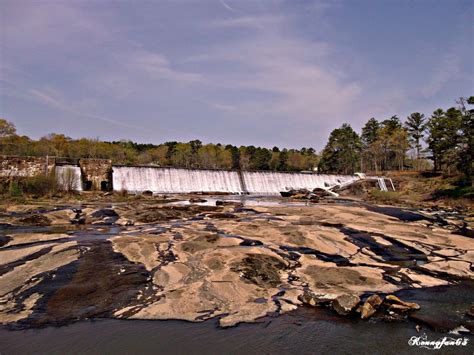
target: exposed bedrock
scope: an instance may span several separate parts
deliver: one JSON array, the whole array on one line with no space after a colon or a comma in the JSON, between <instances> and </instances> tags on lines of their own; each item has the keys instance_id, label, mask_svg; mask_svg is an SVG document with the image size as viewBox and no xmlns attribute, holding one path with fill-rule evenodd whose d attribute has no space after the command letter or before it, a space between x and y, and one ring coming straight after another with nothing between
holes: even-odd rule
<instances>
[{"instance_id":1,"label":"exposed bedrock","mask_svg":"<svg viewBox=\"0 0 474 355\"><path fill-rule=\"evenodd\" d=\"M279 314L293 310L302 304L331 307L339 314L367 318L414 319L421 322L428 317L416 301L406 300L396 292L402 289L417 289L447 285L460 281L473 279L474 239L453 232L451 227L433 223L431 218L402 218L394 211L354 204L321 204L317 206L299 206L289 205L247 208L234 204L215 206L160 203L146 200L125 204L64 206L39 210L37 206L12 207L1 214L0 247L0 323L12 326L38 326L50 324L63 324L74 320L98 317L146 319L179 319L196 322L217 317L221 326L232 326L242 322L251 322L269 314Z\"/></svg>"}]
</instances>

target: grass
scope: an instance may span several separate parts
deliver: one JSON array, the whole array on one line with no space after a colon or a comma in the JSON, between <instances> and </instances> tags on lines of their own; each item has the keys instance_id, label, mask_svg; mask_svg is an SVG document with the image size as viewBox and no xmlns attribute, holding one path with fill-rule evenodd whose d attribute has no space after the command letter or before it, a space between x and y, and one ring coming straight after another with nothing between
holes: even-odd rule
<instances>
[{"instance_id":1,"label":"grass","mask_svg":"<svg viewBox=\"0 0 474 355\"><path fill-rule=\"evenodd\" d=\"M474 199L474 187L472 186L466 186L462 187L458 186L457 187L441 189L436 190L432 195L434 199L443 198L451 198L458 199L463 198L470 199Z\"/></svg>"}]
</instances>

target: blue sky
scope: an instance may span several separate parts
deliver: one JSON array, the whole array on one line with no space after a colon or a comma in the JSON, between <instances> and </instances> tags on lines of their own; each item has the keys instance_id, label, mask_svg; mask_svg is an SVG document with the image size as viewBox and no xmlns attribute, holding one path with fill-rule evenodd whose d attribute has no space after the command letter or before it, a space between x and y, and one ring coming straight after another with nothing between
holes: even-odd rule
<instances>
[{"instance_id":1,"label":"blue sky","mask_svg":"<svg viewBox=\"0 0 474 355\"><path fill-rule=\"evenodd\" d=\"M37 138L52 132L64 133L74 138L89 137L108 140L129 139L141 142L159 143L170 140L186 141L197 139L207 142L297 148L309 146L319 149L323 147L331 130L347 121L357 130L372 116L381 120L396 114L403 118L415 110L429 115L435 108L452 106L456 97L474 95L472 60L474 52L473 36L474 2L453 0L393 1L384 0L362 1L195 0L155 1L46 1L0 0L0 116L14 122L19 132Z\"/></svg>"}]
</instances>

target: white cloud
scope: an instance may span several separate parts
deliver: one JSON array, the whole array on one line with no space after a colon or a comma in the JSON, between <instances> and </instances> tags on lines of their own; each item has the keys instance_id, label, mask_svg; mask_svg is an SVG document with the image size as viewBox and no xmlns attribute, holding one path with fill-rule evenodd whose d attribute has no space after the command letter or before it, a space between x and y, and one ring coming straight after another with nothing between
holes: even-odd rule
<instances>
[{"instance_id":1,"label":"white cloud","mask_svg":"<svg viewBox=\"0 0 474 355\"><path fill-rule=\"evenodd\" d=\"M84 108L76 107L79 105L72 104L67 102L62 98L57 97L59 94L54 92L54 90L47 88L40 89L32 89L29 91L33 98L44 104L56 109L58 109L70 114L76 115L82 117L97 120L127 128L137 128L137 126L128 124L112 119L102 116L94 114L88 113Z\"/></svg>"},{"instance_id":2,"label":"white cloud","mask_svg":"<svg viewBox=\"0 0 474 355\"><path fill-rule=\"evenodd\" d=\"M255 91L271 95L272 100L263 100L259 97L254 100L246 100L232 104L247 113L257 110L262 113L283 115L296 121L324 119L328 116L341 116L349 111L361 92L360 84L356 82L346 82L342 69L331 62L331 46L326 42L313 42L282 33L277 26L273 28L264 26L253 35L242 40L216 46L205 53L187 59L211 66L219 62L227 69L219 71L208 71L205 78L213 85L230 89L238 89ZM272 19L271 24L285 26L280 18L264 16L260 19L256 17L240 17L218 23L222 27L233 26L252 27L257 28L257 24L263 24ZM230 103L221 102L221 107L228 107Z\"/></svg>"}]
</instances>

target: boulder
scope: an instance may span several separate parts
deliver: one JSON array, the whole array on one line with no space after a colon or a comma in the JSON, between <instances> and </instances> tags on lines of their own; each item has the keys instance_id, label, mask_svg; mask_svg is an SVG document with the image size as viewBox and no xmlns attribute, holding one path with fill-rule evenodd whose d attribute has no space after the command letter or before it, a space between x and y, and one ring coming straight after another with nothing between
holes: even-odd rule
<instances>
[{"instance_id":1,"label":"boulder","mask_svg":"<svg viewBox=\"0 0 474 355\"><path fill-rule=\"evenodd\" d=\"M394 295L388 295L385 300L389 305L389 310L402 312L414 310L419 310L420 306L416 303L414 303L403 301Z\"/></svg>"},{"instance_id":2,"label":"boulder","mask_svg":"<svg viewBox=\"0 0 474 355\"><path fill-rule=\"evenodd\" d=\"M331 302L334 298L334 296L328 295L316 294L310 291L306 290L303 294L298 295L298 300L305 304L312 306L315 306Z\"/></svg>"},{"instance_id":3,"label":"boulder","mask_svg":"<svg viewBox=\"0 0 474 355\"><path fill-rule=\"evenodd\" d=\"M144 196L148 196L152 197L153 196L153 192L149 190L146 190L142 192L141 195Z\"/></svg>"},{"instance_id":4,"label":"boulder","mask_svg":"<svg viewBox=\"0 0 474 355\"><path fill-rule=\"evenodd\" d=\"M23 225L38 226L48 226L52 223L51 219L46 216L42 214L33 214L18 219L18 222Z\"/></svg>"},{"instance_id":5,"label":"boulder","mask_svg":"<svg viewBox=\"0 0 474 355\"><path fill-rule=\"evenodd\" d=\"M119 217L119 215L112 209L102 209L94 211L91 215L91 217L96 218L115 217Z\"/></svg>"},{"instance_id":6,"label":"boulder","mask_svg":"<svg viewBox=\"0 0 474 355\"><path fill-rule=\"evenodd\" d=\"M367 319L371 317L376 311L378 307L382 304L383 300L379 295L375 294L373 294L368 298L360 308L361 318L363 319Z\"/></svg>"},{"instance_id":7,"label":"boulder","mask_svg":"<svg viewBox=\"0 0 474 355\"><path fill-rule=\"evenodd\" d=\"M243 204L241 202L235 201L228 201L218 200L215 202L216 206L228 206L243 207Z\"/></svg>"},{"instance_id":8,"label":"boulder","mask_svg":"<svg viewBox=\"0 0 474 355\"><path fill-rule=\"evenodd\" d=\"M342 315L346 315L350 313L359 303L360 302L360 298L356 295L346 294L339 296L335 298L332 304L333 308L338 314Z\"/></svg>"},{"instance_id":9,"label":"boulder","mask_svg":"<svg viewBox=\"0 0 474 355\"><path fill-rule=\"evenodd\" d=\"M208 201L206 199L198 198L190 198L189 201L191 203L204 203Z\"/></svg>"}]
</instances>

